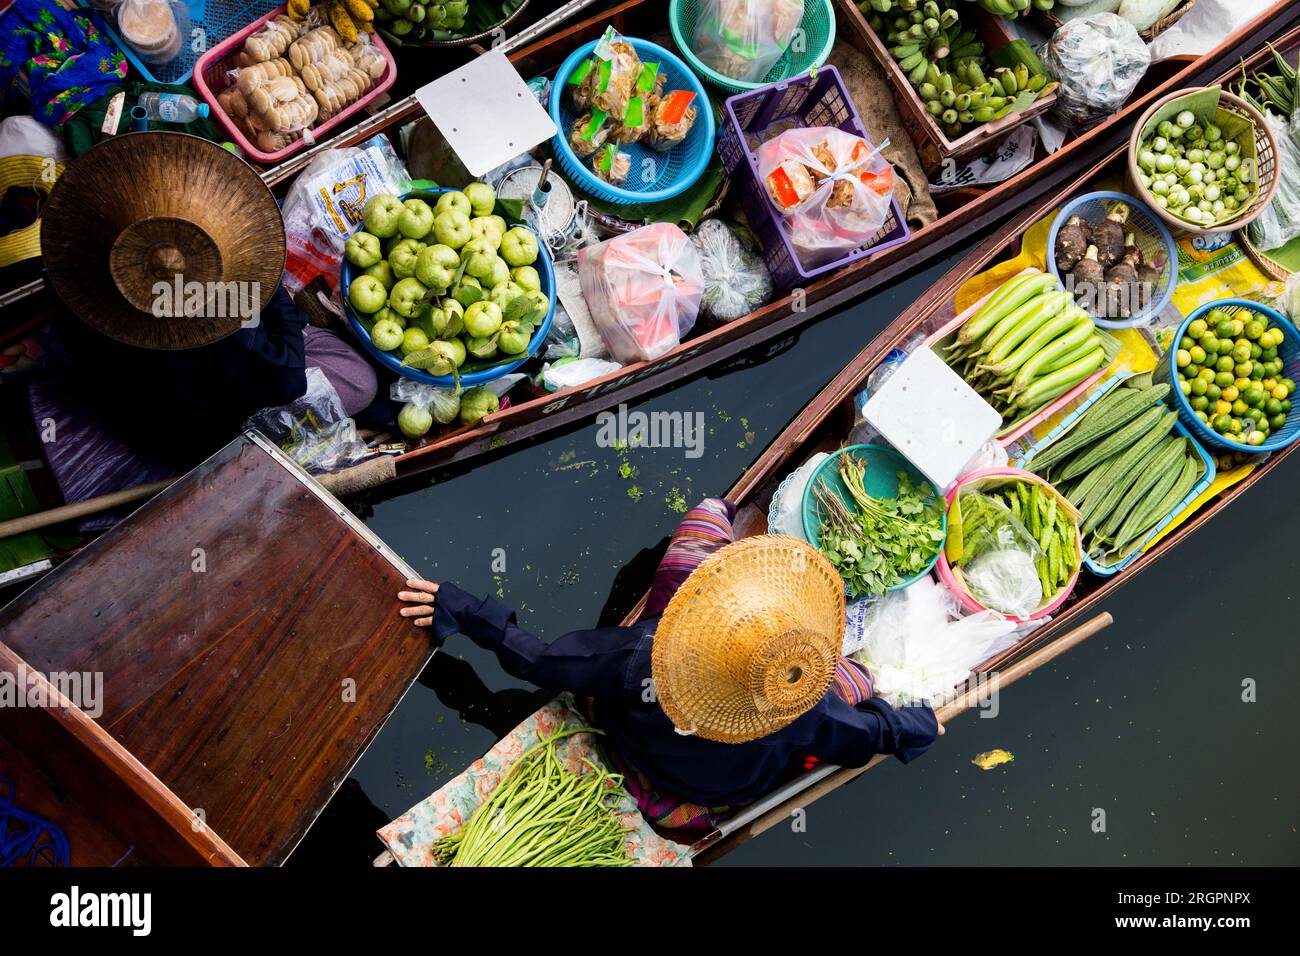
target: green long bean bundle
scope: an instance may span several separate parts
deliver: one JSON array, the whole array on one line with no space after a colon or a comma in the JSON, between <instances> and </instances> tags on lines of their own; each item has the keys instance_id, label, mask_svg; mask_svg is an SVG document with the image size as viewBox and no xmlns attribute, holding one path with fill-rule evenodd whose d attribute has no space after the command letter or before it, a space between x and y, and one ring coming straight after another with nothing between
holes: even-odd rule
<instances>
[{"instance_id":1,"label":"green long bean bundle","mask_svg":"<svg viewBox=\"0 0 1300 956\"><path fill-rule=\"evenodd\" d=\"M434 857L440 864L461 867L582 867L630 866L632 862L625 847L625 831L614 813L615 806L622 793L622 777L584 759L591 771L577 774L561 764L555 745L559 739L583 732L600 733L592 728L561 729L525 752L506 776L459 830L439 839L434 845Z\"/></svg>"}]
</instances>

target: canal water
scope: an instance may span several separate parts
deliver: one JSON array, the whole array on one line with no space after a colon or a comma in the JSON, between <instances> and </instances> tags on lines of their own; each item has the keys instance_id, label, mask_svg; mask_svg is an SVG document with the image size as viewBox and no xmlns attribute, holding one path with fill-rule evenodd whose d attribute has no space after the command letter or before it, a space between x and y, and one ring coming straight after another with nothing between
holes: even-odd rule
<instances>
[{"instance_id":1,"label":"canal water","mask_svg":"<svg viewBox=\"0 0 1300 956\"><path fill-rule=\"evenodd\" d=\"M1288 705L1300 682L1297 648L1300 581L1295 489L1300 482L1300 456L1294 456L1177 551L1122 588L1107 606L1116 624L1002 694L996 717L962 716L928 754L906 767L891 760L723 858L718 865L1236 865L1300 864L1300 729ZM424 575L504 599L518 610L520 623L543 636L618 621L640 596L682 511L704 496L723 494L780 431L858 350L954 264L963 250L808 328L777 355L761 351L632 406L630 410L679 412L703 423L703 450L609 447L595 421L519 447L466 471L413 481L357 506L367 525ZM434 658L292 858L289 865L367 865L382 848L372 832L444 784L550 696L506 675L491 654L456 636ZM987 771L971 763L976 755L997 748L1011 752L1015 760Z\"/></svg>"}]
</instances>

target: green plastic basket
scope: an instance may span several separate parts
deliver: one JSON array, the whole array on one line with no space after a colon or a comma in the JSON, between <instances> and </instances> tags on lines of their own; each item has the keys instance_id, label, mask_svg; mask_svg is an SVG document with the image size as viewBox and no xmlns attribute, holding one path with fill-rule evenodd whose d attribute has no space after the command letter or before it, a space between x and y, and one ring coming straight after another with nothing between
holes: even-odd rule
<instances>
[{"instance_id":1,"label":"green plastic basket","mask_svg":"<svg viewBox=\"0 0 1300 956\"><path fill-rule=\"evenodd\" d=\"M740 81L719 73L702 63L691 47L703 0L671 0L669 15L671 32L678 48L693 70L708 83L730 94L746 92L805 73L824 64L829 57L836 38L836 19L832 0L806 0L800 27L804 35L803 43L794 43L759 82ZM802 46L797 52L794 46Z\"/></svg>"},{"instance_id":2,"label":"green plastic basket","mask_svg":"<svg viewBox=\"0 0 1300 956\"><path fill-rule=\"evenodd\" d=\"M904 471L918 488L929 488L933 496L938 497L937 491L929 480L903 456L891 448L879 445L860 444L841 448L818 465L805 487L802 500L802 521L806 539L816 547L820 548L819 532L821 521L815 490L819 486L824 486L856 511L850 495L839 474L839 457L850 454L862 459L866 465L863 483L866 491L873 497L888 498L895 497L898 492L897 472ZM932 570L939 557L938 551L922 571L891 586L888 590L895 591L908 587ZM947 517L946 508L940 523L946 537Z\"/></svg>"}]
</instances>

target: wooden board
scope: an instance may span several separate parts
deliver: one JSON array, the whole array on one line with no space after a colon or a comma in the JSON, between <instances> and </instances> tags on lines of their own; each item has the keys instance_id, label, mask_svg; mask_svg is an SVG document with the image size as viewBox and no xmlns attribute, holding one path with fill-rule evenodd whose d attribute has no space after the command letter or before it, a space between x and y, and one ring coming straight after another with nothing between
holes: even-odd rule
<instances>
[{"instance_id":1,"label":"wooden board","mask_svg":"<svg viewBox=\"0 0 1300 956\"><path fill-rule=\"evenodd\" d=\"M103 672L103 711L97 722L192 808L250 864L280 864L299 841L433 653L429 636L398 616L395 593L411 571L334 500L255 433L246 433L0 612L0 630L7 645L37 671Z\"/></svg>"}]
</instances>

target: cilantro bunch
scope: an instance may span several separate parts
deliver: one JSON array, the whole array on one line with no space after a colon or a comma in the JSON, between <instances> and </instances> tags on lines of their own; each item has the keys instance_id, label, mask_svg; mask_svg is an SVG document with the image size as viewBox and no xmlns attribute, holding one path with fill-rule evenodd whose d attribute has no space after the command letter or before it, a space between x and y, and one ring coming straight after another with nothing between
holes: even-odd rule
<instances>
[{"instance_id":1,"label":"cilantro bunch","mask_svg":"<svg viewBox=\"0 0 1300 956\"><path fill-rule=\"evenodd\" d=\"M854 509L823 486L815 490L821 510L820 549L841 574L852 597L882 594L890 587L925 570L944 543L942 502L929 487L917 488L905 472L898 472L898 492L895 498L877 498L867 493L864 486L865 462L846 454L840 464L839 473L853 501Z\"/></svg>"}]
</instances>

